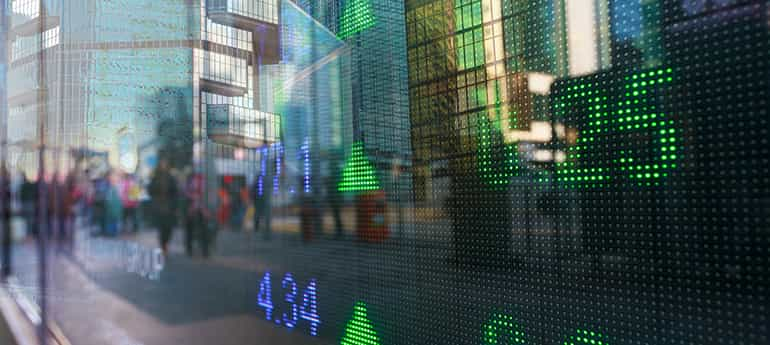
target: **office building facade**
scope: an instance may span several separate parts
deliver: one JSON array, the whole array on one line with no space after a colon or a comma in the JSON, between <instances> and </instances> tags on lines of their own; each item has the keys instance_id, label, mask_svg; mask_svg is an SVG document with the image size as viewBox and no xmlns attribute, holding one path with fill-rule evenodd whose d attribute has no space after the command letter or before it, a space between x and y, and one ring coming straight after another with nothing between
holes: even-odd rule
<instances>
[{"instance_id":1,"label":"office building facade","mask_svg":"<svg viewBox=\"0 0 770 345\"><path fill-rule=\"evenodd\" d=\"M309 14L345 43L349 58L349 68L341 80L352 92L350 109L352 129L355 141L361 143L367 157L376 167L377 178L391 204L411 205L411 159L412 153L409 129L410 125L408 105L409 101L408 93L405 20L403 4L397 1L365 0L296 0L297 5ZM346 157L352 153L353 145L344 150Z\"/></svg>"},{"instance_id":2,"label":"office building facade","mask_svg":"<svg viewBox=\"0 0 770 345\"><path fill-rule=\"evenodd\" d=\"M277 141L279 124L279 115L261 111L255 82L260 65L277 63L279 51L278 27L280 7L278 1L235 2L221 1L190 2L170 0L157 2L112 2L88 1L76 3L20 0L11 2L12 18L11 63L8 86L15 91L9 96L10 128L18 136L9 138L11 150L18 152L21 165L28 170L35 166L33 142L43 138L50 148L46 164L54 168L53 157L65 162L73 149L108 152L109 166L131 173L151 168L163 147L187 147L182 159L192 165L193 155L206 151L213 158L222 158L220 144L254 147ZM29 121L42 118L44 126ZM52 170L69 169L61 165Z\"/></svg>"}]
</instances>

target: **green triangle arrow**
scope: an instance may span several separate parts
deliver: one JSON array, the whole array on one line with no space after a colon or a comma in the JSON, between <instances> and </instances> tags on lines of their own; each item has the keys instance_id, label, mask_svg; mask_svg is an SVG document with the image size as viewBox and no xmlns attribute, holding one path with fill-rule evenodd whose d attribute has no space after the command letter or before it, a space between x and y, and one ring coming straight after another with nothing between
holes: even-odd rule
<instances>
[{"instance_id":1,"label":"green triangle arrow","mask_svg":"<svg viewBox=\"0 0 770 345\"><path fill-rule=\"evenodd\" d=\"M364 148L362 142L355 142L352 147L351 153L346 161L342 173L342 177L337 187L339 192L356 192L376 190L380 189L376 171L373 165L366 156L364 152Z\"/></svg>"},{"instance_id":2,"label":"green triangle arrow","mask_svg":"<svg viewBox=\"0 0 770 345\"><path fill-rule=\"evenodd\" d=\"M340 39L346 39L375 25L375 17L372 11L370 0L348 0L342 14L340 21L340 30L338 34Z\"/></svg>"},{"instance_id":3,"label":"green triangle arrow","mask_svg":"<svg viewBox=\"0 0 770 345\"><path fill-rule=\"evenodd\" d=\"M373 326L372 322L368 319L367 310L365 303L358 301L354 307L353 315L346 325L344 333L340 345L380 345L380 340Z\"/></svg>"}]
</instances>

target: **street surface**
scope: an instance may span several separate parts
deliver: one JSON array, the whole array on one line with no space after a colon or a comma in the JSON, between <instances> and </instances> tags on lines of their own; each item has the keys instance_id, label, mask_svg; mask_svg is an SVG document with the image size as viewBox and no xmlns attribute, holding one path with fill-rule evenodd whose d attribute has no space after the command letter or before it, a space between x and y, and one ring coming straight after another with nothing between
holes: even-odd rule
<instances>
[{"instance_id":1,"label":"street surface","mask_svg":"<svg viewBox=\"0 0 770 345\"><path fill-rule=\"evenodd\" d=\"M175 232L169 255L157 277L151 277L118 255L110 258L103 253L121 247L114 244L127 243L148 252L157 247L157 234L150 229L112 239L90 240L86 233L80 233L75 257L52 250L49 254L50 283L45 292L53 318L74 344L160 345L165 344L340 344L355 304L363 302L381 344L482 344L483 328L493 315L508 315L519 320L532 344L554 345L577 328L601 324L612 330L611 344L653 343L662 335L691 343L697 339L677 331L683 327L707 330L717 322L704 316L717 307L702 303L705 290L649 290L649 280L670 281L668 274L638 257L610 257L600 265L581 255L573 235L563 235L557 244L556 232L544 230L515 231L510 258L499 258L498 265L458 265L452 258L450 226L444 222L419 225L433 241L391 238L383 243L361 243L350 237L340 239L322 238L302 243L299 233L277 232L267 241L262 234L220 231L211 258L185 256L181 229ZM37 259L34 241L17 244L14 255L19 283L15 288L39 302ZM315 282L318 320L318 336L311 336L311 322L300 315L292 322L291 298L287 296L295 283L294 303L301 309L305 291ZM264 296L264 277L270 272L272 316L268 321L265 306L259 303ZM757 313L761 306L737 301L731 308ZM673 320L661 321L658 304L665 302ZM575 329L555 327L554 317L567 320ZM761 327L761 317L755 323L740 325L742 329ZM566 305L572 306L572 313L558 312ZM82 247L90 248L83 256Z\"/></svg>"}]
</instances>

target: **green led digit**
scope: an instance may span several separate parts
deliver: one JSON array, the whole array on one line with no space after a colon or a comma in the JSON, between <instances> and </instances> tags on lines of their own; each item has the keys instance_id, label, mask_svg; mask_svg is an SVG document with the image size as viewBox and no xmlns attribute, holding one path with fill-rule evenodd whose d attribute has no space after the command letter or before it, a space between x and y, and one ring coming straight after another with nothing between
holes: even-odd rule
<instances>
[{"instance_id":1,"label":"green led digit","mask_svg":"<svg viewBox=\"0 0 770 345\"><path fill-rule=\"evenodd\" d=\"M483 326L483 345L512 344L525 344L525 334L520 325L515 322L511 316L497 313ZM507 340L504 343L500 340Z\"/></svg>"},{"instance_id":2,"label":"green led digit","mask_svg":"<svg viewBox=\"0 0 770 345\"><path fill-rule=\"evenodd\" d=\"M582 128L574 146L568 147L566 151L567 159L563 162L557 164L557 181L572 185L587 185L602 186L609 181L609 169L600 165L587 167L579 164L587 159L594 158L590 148L595 142L597 137L605 135L609 122L608 97L603 86L597 81L585 81L567 87L567 94L559 97L556 107L556 115L563 117L576 106L588 110L580 115L588 118L587 124Z\"/></svg>"},{"instance_id":3,"label":"green led digit","mask_svg":"<svg viewBox=\"0 0 770 345\"><path fill-rule=\"evenodd\" d=\"M609 345L606 338L603 334L589 330L583 329L577 329L575 333L567 336L562 345Z\"/></svg>"},{"instance_id":4,"label":"green led digit","mask_svg":"<svg viewBox=\"0 0 770 345\"><path fill-rule=\"evenodd\" d=\"M578 108L577 118L582 124L577 141L566 149L567 159L557 165L557 180L568 185L583 187L600 187L619 182L610 180L621 175L639 186L656 186L677 166L676 162L680 158L678 132L676 124L657 103L657 89L673 82L673 70L668 67L625 75L621 80L581 79L567 86L565 92L556 98L554 114L565 119Z\"/></svg>"},{"instance_id":5,"label":"green led digit","mask_svg":"<svg viewBox=\"0 0 770 345\"><path fill-rule=\"evenodd\" d=\"M490 121L486 115L480 115L477 122L478 134L478 144L477 161L479 173L485 182L493 187L504 188L508 183L510 178L519 172L518 165L518 154L515 144L503 144L502 139L495 136L501 136L499 129L500 121Z\"/></svg>"},{"instance_id":6,"label":"green led digit","mask_svg":"<svg viewBox=\"0 0 770 345\"><path fill-rule=\"evenodd\" d=\"M639 148L629 147L621 147L617 153L616 164L624 175L638 184L646 186L657 185L660 179L668 176L670 170L676 168L676 162L678 158L678 136L674 120L669 118L655 103L653 91L655 87L663 86L673 81L673 72L672 68L667 68L632 74L626 77L623 90L623 94L618 101L617 108L613 118L619 133L630 135L649 135L651 141L649 150L655 150L651 153L639 152Z\"/></svg>"},{"instance_id":7,"label":"green led digit","mask_svg":"<svg viewBox=\"0 0 770 345\"><path fill-rule=\"evenodd\" d=\"M495 103L494 108L483 111L476 117L477 139L477 163L479 174L486 183L494 188L504 188L508 185L510 178L519 173L519 161L517 144L505 144L502 135L503 116L511 116L508 122L511 127L516 127L516 117L511 114L504 114L506 107L502 106L498 81L494 80ZM492 112L492 116L488 116L488 112Z\"/></svg>"}]
</instances>

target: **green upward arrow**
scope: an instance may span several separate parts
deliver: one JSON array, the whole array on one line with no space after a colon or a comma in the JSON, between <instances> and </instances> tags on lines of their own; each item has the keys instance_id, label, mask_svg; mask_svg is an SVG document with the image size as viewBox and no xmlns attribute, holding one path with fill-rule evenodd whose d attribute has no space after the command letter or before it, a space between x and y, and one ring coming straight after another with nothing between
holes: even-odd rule
<instances>
[{"instance_id":1,"label":"green upward arrow","mask_svg":"<svg viewBox=\"0 0 770 345\"><path fill-rule=\"evenodd\" d=\"M342 178L337 186L339 192L356 192L376 190L380 188L375 168L366 156L364 150L363 143L359 142L354 142L351 153L346 162L342 174Z\"/></svg>"},{"instance_id":2,"label":"green upward arrow","mask_svg":"<svg viewBox=\"0 0 770 345\"><path fill-rule=\"evenodd\" d=\"M340 19L340 30L338 34L340 39L346 39L375 25L375 17L372 11L370 0L347 0L343 13Z\"/></svg>"},{"instance_id":3,"label":"green upward arrow","mask_svg":"<svg viewBox=\"0 0 770 345\"><path fill-rule=\"evenodd\" d=\"M371 322L368 318L366 304L358 301L354 307L353 315L347 324L340 345L380 345L380 340Z\"/></svg>"}]
</instances>

